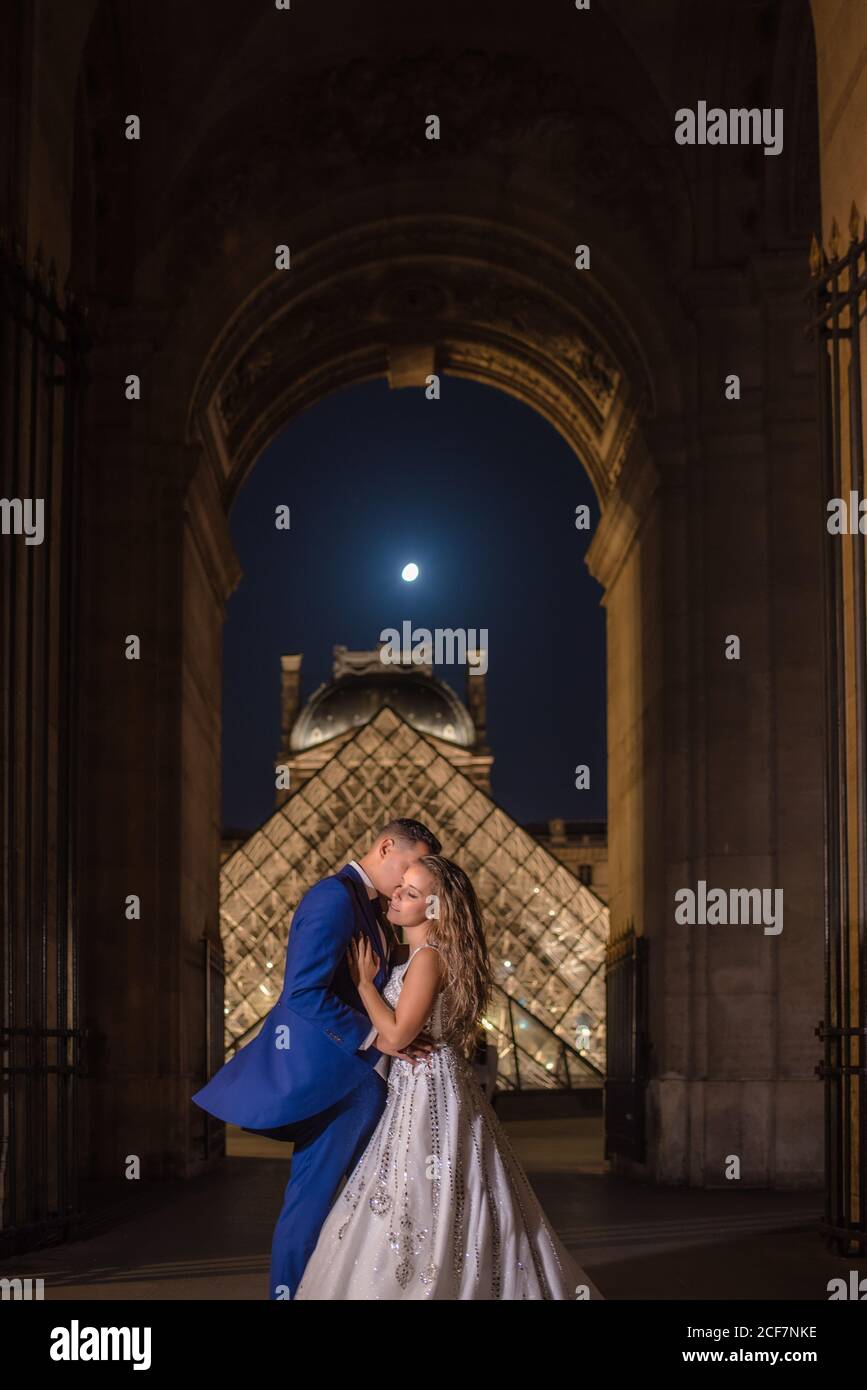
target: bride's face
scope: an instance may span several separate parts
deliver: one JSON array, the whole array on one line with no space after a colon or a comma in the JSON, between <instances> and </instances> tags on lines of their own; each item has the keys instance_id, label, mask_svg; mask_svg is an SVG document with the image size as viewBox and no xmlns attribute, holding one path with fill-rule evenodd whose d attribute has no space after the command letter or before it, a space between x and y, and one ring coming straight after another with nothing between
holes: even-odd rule
<instances>
[{"instance_id":1,"label":"bride's face","mask_svg":"<svg viewBox=\"0 0 867 1390\"><path fill-rule=\"evenodd\" d=\"M389 921L398 926L411 928L423 924L426 920L428 900L435 890L434 878L429 871L420 865L414 864L407 867L400 884L394 891L390 900L387 915Z\"/></svg>"}]
</instances>

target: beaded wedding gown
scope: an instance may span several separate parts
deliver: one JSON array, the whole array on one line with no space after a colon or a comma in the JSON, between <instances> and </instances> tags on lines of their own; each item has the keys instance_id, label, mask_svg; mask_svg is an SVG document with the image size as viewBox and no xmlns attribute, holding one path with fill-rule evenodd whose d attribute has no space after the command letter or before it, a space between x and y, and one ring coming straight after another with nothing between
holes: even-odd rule
<instances>
[{"instance_id":1,"label":"beaded wedding gown","mask_svg":"<svg viewBox=\"0 0 867 1390\"><path fill-rule=\"evenodd\" d=\"M551 1229L506 1135L468 1063L451 1046L440 1045L427 1065L391 1058L386 1107L366 1147L329 1212L295 1295L295 1300L561 1300L602 1296ZM406 962L392 971L382 994L394 1009L414 950ZM434 1039L441 1038L442 995L424 1028Z\"/></svg>"}]
</instances>

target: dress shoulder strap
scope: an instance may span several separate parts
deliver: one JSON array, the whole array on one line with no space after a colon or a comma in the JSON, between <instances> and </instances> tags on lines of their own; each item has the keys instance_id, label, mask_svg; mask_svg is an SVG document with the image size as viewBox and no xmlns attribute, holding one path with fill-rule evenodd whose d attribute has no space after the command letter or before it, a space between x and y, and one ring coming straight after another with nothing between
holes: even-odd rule
<instances>
[{"instance_id":1,"label":"dress shoulder strap","mask_svg":"<svg viewBox=\"0 0 867 1390\"><path fill-rule=\"evenodd\" d=\"M413 949L413 950L407 960L407 964L419 950L427 948L439 951L441 949L434 944L425 942Z\"/></svg>"}]
</instances>

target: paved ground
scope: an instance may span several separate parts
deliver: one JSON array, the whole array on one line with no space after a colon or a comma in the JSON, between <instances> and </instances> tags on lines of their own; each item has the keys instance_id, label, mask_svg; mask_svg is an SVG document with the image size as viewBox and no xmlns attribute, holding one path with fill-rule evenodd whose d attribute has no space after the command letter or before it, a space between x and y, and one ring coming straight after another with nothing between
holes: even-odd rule
<instances>
[{"instance_id":1,"label":"paved ground","mask_svg":"<svg viewBox=\"0 0 867 1390\"><path fill-rule=\"evenodd\" d=\"M652 1187L608 1175L602 1156L601 1120L591 1119L509 1121L506 1127L550 1220L606 1299L746 1299L827 1300L827 1279L848 1273L854 1262L828 1255L816 1231L822 1203L820 1193L773 1193L745 1190L703 1191ZM220 1171L192 1181L155 1184L120 1184L112 1190L104 1185L85 1194L94 1208L81 1239L0 1263L0 1274L44 1276L46 1299L151 1299L260 1300L266 1298L270 1240L288 1173L287 1146L229 1130L228 1156Z\"/></svg>"}]
</instances>

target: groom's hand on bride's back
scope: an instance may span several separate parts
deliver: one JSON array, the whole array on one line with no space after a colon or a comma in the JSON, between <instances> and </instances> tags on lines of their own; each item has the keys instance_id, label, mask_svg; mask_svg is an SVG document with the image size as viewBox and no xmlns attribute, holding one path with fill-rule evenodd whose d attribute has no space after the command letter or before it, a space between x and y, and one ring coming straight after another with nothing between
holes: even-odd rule
<instances>
[{"instance_id":1,"label":"groom's hand on bride's back","mask_svg":"<svg viewBox=\"0 0 867 1390\"><path fill-rule=\"evenodd\" d=\"M384 1054L412 1062L414 1065L425 1061L430 1053L435 1049L436 1043L429 1033L421 1031L412 1042L406 1045L401 1049L397 1049L389 1044L378 1033L373 1040L372 1046Z\"/></svg>"}]
</instances>

